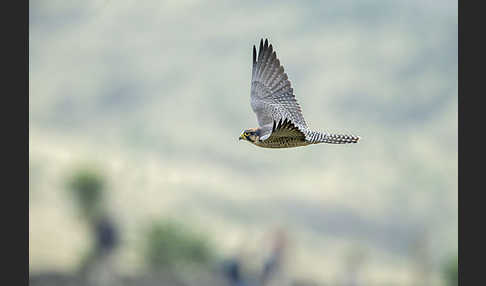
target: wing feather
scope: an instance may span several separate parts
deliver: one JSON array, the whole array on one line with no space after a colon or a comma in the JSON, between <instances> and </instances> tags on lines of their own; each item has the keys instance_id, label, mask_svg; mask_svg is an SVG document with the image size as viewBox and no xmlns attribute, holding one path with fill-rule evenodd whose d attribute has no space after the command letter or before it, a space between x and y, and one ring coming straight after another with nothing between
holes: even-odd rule
<instances>
[{"instance_id":1,"label":"wing feather","mask_svg":"<svg viewBox=\"0 0 486 286\"><path fill-rule=\"evenodd\" d=\"M299 128L299 127L294 124L289 120L287 119L282 119L284 120L274 121L272 126L271 135L263 141L274 142L272 141L277 141L282 138L287 138L300 139L305 142L306 137L304 133Z\"/></svg>"},{"instance_id":2,"label":"wing feather","mask_svg":"<svg viewBox=\"0 0 486 286\"><path fill-rule=\"evenodd\" d=\"M303 116L301 108L296 99L290 82L271 44L269 46L267 38L264 43L261 38L258 53L253 45L253 63L251 87L251 105L254 112L256 113L258 122L261 127L267 126L269 131L273 123L286 119L290 122L294 124L296 128L306 128L307 126Z\"/></svg>"}]
</instances>

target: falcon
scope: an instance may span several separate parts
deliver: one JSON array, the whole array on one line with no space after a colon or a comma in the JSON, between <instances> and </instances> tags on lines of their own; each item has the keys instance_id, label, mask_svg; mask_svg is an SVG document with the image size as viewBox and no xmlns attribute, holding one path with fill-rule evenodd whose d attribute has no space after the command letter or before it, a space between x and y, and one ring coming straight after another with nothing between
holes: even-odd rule
<instances>
[{"instance_id":1,"label":"falcon","mask_svg":"<svg viewBox=\"0 0 486 286\"><path fill-rule=\"evenodd\" d=\"M257 146L267 148L289 148L321 143L338 144L357 143L361 137L352 135L338 134L315 131L309 129L303 117L301 108L296 99L288 77L280 63L272 46L268 44L268 39L261 39L257 57L256 47L253 45L253 61L251 85L251 106L256 115L259 127L247 129L240 135L239 140L243 140L248 141Z\"/></svg>"}]
</instances>

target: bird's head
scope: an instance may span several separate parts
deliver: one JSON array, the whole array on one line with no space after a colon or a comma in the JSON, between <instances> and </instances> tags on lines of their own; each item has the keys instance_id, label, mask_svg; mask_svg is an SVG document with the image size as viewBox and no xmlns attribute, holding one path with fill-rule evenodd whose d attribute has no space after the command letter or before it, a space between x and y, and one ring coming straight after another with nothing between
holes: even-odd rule
<instances>
[{"instance_id":1,"label":"bird's head","mask_svg":"<svg viewBox=\"0 0 486 286\"><path fill-rule=\"evenodd\" d=\"M259 139L259 130L256 128L251 128L242 132L239 138L239 140L246 140L252 143L254 143L258 141Z\"/></svg>"}]
</instances>

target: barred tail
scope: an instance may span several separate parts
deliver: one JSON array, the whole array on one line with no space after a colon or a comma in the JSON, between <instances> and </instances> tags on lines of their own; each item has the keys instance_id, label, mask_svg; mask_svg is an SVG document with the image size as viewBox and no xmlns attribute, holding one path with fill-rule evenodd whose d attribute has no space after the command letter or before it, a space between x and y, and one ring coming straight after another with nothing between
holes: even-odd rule
<instances>
[{"instance_id":1,"label":"barred tail","mask_svg":"<svg viewBox=\"0 0 486 286\"><path fill-rule=\"evenodd\" d=\"M336 134L323 133L314 131L312 131L307 134L306 139L309 143L314 144L322 143L335 144L341 144L356 143L360 140L359 136L350 135Z\"/></svg>"}]
</instances>

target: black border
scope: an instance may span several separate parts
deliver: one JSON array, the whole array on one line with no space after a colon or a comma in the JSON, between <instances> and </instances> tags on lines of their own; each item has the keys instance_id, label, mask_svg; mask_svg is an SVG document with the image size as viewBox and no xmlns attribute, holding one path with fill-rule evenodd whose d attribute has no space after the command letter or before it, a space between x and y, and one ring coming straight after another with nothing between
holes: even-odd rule
<instances>
[{"instance_id":1,"label":"black border","mask_svg":"<svg viewBox=\"0 0 486 286\"><path fill-rule=\"evenodd\" d=\"M478 154L485 148L481 137L485 122L484 115L484 103L480 102L484 95L484 61L482 60L484 52L484 13L480 6L474 7L470 5L466 8L464 3L471 4L471 1L458 1L458 243L458 265L459 285L479 285L484 284L483 269L484 262L480 254L486 237L483 233L484 227L484 200L479 197L484 194L484 184L480 181L474 182L474 178L480 178L484 176L484 168ZM472 128L473 132L466 132ZM469 37L469 43L465 40ZM479 86L474 86L475 82ZM473 258L474 254L478 255Z\"/></svg>"},{"instance_id":2,"label":"black border","mask_svg":"<svg viewBox=\"0 0 486 286\"><path fill-rule=\"evenodd\" d=\"M2 140L3 150L2 163L4 170L2 189L2 206L0 214L2 221L1 234L4 252L2 256L3 264L2 278L3 284L28 285L29 281L29 191L29 95L29 1L6 1L2 8L2 53L3 85L1 98Z\"/></svg>"}]
</instances>

